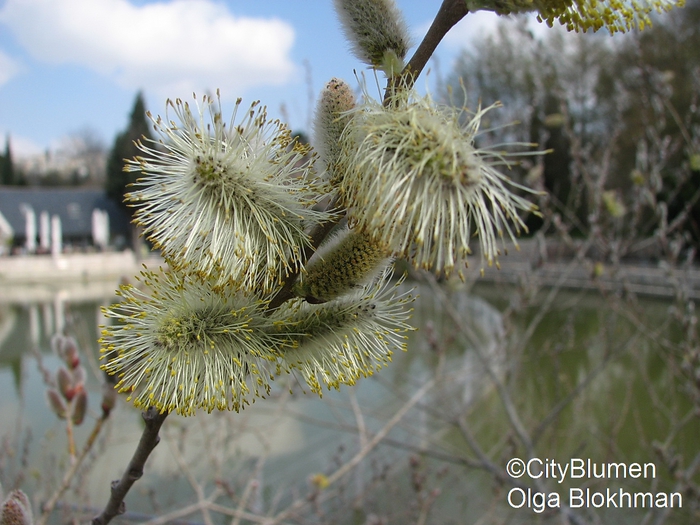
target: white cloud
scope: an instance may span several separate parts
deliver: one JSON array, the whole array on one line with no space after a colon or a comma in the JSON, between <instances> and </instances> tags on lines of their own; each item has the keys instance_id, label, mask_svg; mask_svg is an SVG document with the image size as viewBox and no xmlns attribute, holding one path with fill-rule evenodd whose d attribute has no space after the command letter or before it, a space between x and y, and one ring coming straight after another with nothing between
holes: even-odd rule
<instances>
[{"instance_id":1,"label":"white cloud","mask_svg":"<svg viewBox=\"0 0 700 525\"><path fill-rule=\"evenodd\" d=\"M19 63L12 58L1 50L0 51L0 87L6 83L20 72L20 67Z\"/></svg>"},{"instance_id":2,"label":"white cloud","mask_svg":"<svg viewBox=\"0 0 700 525\"><path fill-rule=\"evenodd\" d=\"M122 85L134 89L143 88L164 96L187 95L193 91L221 88L223 97L234 98L251 86L284 84L295 69L288 55L294 40L294 30L288 23L275 19L257 19L234 16L222 5L212 0L172 0L136 6L125 0L6 0L0 19L34 58L53 64L76 64L88 67L114 79Z\"/></svg>"}]
</instances>

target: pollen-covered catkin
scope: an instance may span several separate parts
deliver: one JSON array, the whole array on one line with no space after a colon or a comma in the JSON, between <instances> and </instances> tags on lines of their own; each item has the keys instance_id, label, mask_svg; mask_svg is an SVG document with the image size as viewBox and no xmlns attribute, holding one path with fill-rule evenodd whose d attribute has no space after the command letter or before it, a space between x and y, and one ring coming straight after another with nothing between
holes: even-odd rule
<instances>
[{"instance_id":1,"label":"pollen-covered catkin","mask_svg":"<svg viewBox=\"0 0 700 525\"><path fill-rule=\"evenodd\" d=\"M477 148L475 141L482 117L490 108L480 109L467 120L468 111L438 106L429 95L423 96L412 90L402 90L393 97L389 108L367 96L346 129L343 144L348 175L343 180L341 192L347 201L354 204L348 213L351 226L369 231L393 250L393 254L405 257L417 268L447 275L459 270L471 251L469 245L474 235L478 238L482 263L495 264L506 236L516 243L516 235L527 227L518 212L536 212L536 206L513 191L533 192L498 171L499 167L509 167L510 163L503 152Z\"/></svg>"},{"instance_id":2,"label":"pollen-covered catkin","mask_svg":"<svg viewBox=\"0 0 700 525\"><path fill-rule=\"evenodd\" d=\"M342 80L333 77L328 83L322 93L317 107L314 124L315 140L315 148L326 172L326 179L332 188L339 184L344 172L338 162L340 157L341 149L341 137L345 128L351 117L347 112L353 109L355 105L355 96L349 85Z\"/></svg>"},{"instance_id":3,"label":"pollen-covered catkin","mask_svg":"<svg viewBox=\"0 0 700 525\"><path fill-rule=\"evenodd\" d=\"M626 32L636 29L642 30L652 24L651 15L653 11L660 13L670 10L675 7L683 7L686 0L637 0L633 1L589 0L581 0L574 2L567 0L467 0L468 11L488 10L503 15L536 11L538 20L546 23L551 27L556 20L569 31L584 32L605 29L611 33Z\"/></svg>"},{"instance_id":4,"label":"pollen-covered catkin","mask_svg":"<svg viewBox=\"0 0 700 525\"><path fill-rule=\"evenodd\" d=\"M374 280L332 301L317 305L297 300L288 302L276 312L275 316L285 320L277 323L278 335L287 336L286 344L280 351L285 367L298 371L312 391L321 395L324 388L339 388L341 384L352 385L360 378L371 375L389 362L394 351L406 349L406 332L413 329L407 322L412 311L406 307L413 299L409 291L401 291L401 278L395 285L391 283L392 270L386 268Z\"/></svg>"},{"instance_id":5,"label":"pollen-covered catkin","mask_svg":"<svg viewBox=\"0 0 700 525\"><path fill-rule=\"evenodd\" d=\"M410 38L402 14L395 4L394 0L335 0L334 4L346 36L350 42L354 53L359 59L371 66L383 70L389 77L399 73L403 68L403 61L410 46Z\"/></svg>"},{"instance_id":6,"label":"pollen-covered catkin","mask_svg":"<svg viewBox=\"0 0 700 525\"><path fill-rule=\"evenodd\" d=\"M290 147L292 142L290 130L279 121L269 121L265 107L253 102L248 110L243 110L239 99L229 123L224 122L218 93L216 98L205 96L193 106L179 99L167 105L174 114L151 119L160 141L137 142L144 155L127 161L125 169L143 173L125 198L136 208L135 219L155 246L160 249L171 267L175 265L200 274L207 279L216 276L218 285L231 285L245 290L266 293L274 289L286 274L300 268L302 248L311 242L305 230L328 219L330 215L313 209L319 197L311 166L298 147Z\"/></svg>"},{"instance_id":7,"label":"pollen-covered catkin","mask_svg":"<svg viewBox=\"0 0 700 525\"><path fill-rule=\"evenodd\" d=\"M373 278L390 255L388 247L362 230L346 230L330 243L328 247L321 250L310 262L305 273L295 287L295 291L298 296L306 298L307 302L314 304L326 302L362 285Z\"/></svg>"},{"instance_id":8,"label":"pollen-covered catkin","mask_svg":"<svg viewBox=\"0 0 700 525\"><path fill-rule=\"evenodd\" d=\"M148 293L132 285L123 285L119 291L123 301L104 309L105 316L116 322L104 327L101 340L103 359L102 370L118 378L115 388L138 408L155 407L162 412L175 412L184 416L193 415L197 409L238 411L258 397L265 397L269 391L278 356L275 349L280 344L270 332L270 321L264 314L265 303L252 294L236 289L222 293L208 281L203 281L196 275L171 271L161 274L144 270L141 280Z\"/></svg>"}]
</instances>

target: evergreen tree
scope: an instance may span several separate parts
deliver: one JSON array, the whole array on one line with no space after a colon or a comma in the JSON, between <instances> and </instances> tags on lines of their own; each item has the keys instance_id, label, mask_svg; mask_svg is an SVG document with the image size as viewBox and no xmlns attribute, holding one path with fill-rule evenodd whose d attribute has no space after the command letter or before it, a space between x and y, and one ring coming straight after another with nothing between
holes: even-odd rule
<instances>
[{"instance_id":1,"label":"evergreen tree","mask_svg":"<svg viewBox=\"0 0 700 525\"><path fill-rule=\"evenodd\" d=\"M13 162L11 154L9 135L6 138L5 151L0 161L0 183L3 185L15 185L18 181L16 180Z\"/></svg>"},{"instance_id":2,"label":"evergreen tree","mask_svg":"<svg viewBox=\"0 0 700 525\"><path fill-rule=\"evenodd\" d=\"M128 192L128 186L138 178L138 173L124 171L125 159L130 159L140 154L140 150L136 147L135 140L151 139L143 94L140 90L136 96L129 120L129 125L124 131L117 135L112 149L107 160L105 188L108 196L125 209L130 216L133 211L124 201L124 194ZM139 248L139 233L135 225L131 230L128 242L137 253Z\"/></svg>"},{"instance_id":3,"label":"evergreen tree","mask_svg":"<svg viewBox=\"0 0 700 525\"><path fill-rule=\"evenodd\" d=\"M138 92L130 116L128 127L116 137L113 147L108 158L107 167L106 190L109 197L131 212L124 202L124 194L128 191L127 186L135 181L138 177L138 173L124 172L125 159L130 159L140 154L134 142L144 137L150 139L149 125L147 120L145 104L142 92Z\"/></svg>"}]
</instances>

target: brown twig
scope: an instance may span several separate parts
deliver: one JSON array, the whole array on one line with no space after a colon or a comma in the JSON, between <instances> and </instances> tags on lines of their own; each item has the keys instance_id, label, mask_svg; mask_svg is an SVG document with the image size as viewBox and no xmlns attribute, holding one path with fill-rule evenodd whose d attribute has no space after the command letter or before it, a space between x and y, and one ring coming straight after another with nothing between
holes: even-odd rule
<instances>
[{"instance_id":1,"label":"brown twig","mask_svg":"<svg viewBox=\"0 0 700 525\"><path fill-rule=\"evenodd\" d=\"M91 449L96 439L100 432L104 422L108 418L108 413L100 417L96 422L91 433L78 456L74 458L74 450L71 459L74 459L70 468L65 474L62 480L61 484L48 501L43 507L41 516L36 523L38 525L43 525L47 522L48 518L61 497L69 487L78 470L88 453Z\"/></svg>"},{"instance_id":2,"label":"brown twig","mask_svg":"<svg viewBox=\"0 0 700 525\"><path fill-rule=\"evenodd\" d=\"M102 513L92 520L92 525L106 525L116 516L125 512L124 498L136 480L141 478L146 460L160 440L159 431L168 414L159 412L156 408L152 407L141 414L146 425L138 445L130 462L121 479L112 483L110 498Z\"/></svg>"},{"instance_id":3,"label":"brown twig","mask_svg":"<svg viewBox=\"0 0 700 525\"><path fill-rule=\"evenodd\" d=\"M428 31L408 63L404 68L400 75L392 77L389 81L385 95L385 103L394 91L395 86L411 88L433 54L438 45L451 28L461 20L469 11L464 0L444 0Z\"/></svg>"},{"instance_id":4,"label":"brown twig","mask_svg":"<svg viewBox=\"0 0 700 525\"><path fill-rule=\"evenodd\" d=\"M73 413L75 401L75 397L70 403L68 407L68 417L66 417L66 432L68 443L68 451L71 462L75 462L76 458L76 449L75 442L74 433L73 429L74 427L71 414Z\"/></svg>"}]
</instances>

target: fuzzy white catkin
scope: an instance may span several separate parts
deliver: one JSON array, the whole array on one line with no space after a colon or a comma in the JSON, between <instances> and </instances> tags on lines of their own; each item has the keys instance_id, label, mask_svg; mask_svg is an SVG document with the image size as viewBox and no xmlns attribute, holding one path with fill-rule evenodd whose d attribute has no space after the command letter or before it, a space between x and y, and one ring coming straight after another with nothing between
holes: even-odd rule
<instances>
[{"instance_id":1,"label":"fuzzy white catkin","mask_svg":"<svg viewBox=\"0 0 700 525\"><path fill-rule=\"evenodd\" d=\"M288 333L288 342L281 352L285 367L298 371L313 392L321 395L324 388L339 388L341 384L352 385L360 378L369 376L390 362L394 350L406 350L406 332L413 329L407 322L412 311L406 307L413 299L408 291L400 291L401 280L392 285L391 281L392 271L387 267L376 280L341 297L323 304L315 305L300 301L289 301L275 315L286 321L277 323L280 333Z\"/></svg>"},{"instance_id":2,"label":"fuzzy white catkin","mask_svg":"<svg viewBox=\"0 0 700 525\"><path fill-rule=\"evenodd\" d=\"M163 412L175 412L184 416L193 415L197 409L238 411L258 397L264 397L270 392L270 381L276 368L278 337L270 334L271 323L264 314L265 303L254 296L238 290L219 293L209 282L203 281L193 274L170 272L160 274L144 271L140 279L150 294L132 285L123 285L118 292L124 301L104 309L105 317L113 319L116 323L104 327L100 341L104 371L119 378L115 388L139 408L154 406Z\"/></svg>"},{"instance_id":3,"label":"fuzzy white catkin","mask_svg":"<svg viewBox=\"0 0 700 525\"><path fill-rule=\"evenodd\" d=\"M408 291L399 291L400 281L391 286L391 268L385 268L377 278L326 304L313 305L299 299L289 301L271 314L266 313L267 302L238 290L213 288L194 275L175 272L141 272L143 289L124 284L119 291L123 301L104 309L104 315L116 322L102 328L102 369L118 379L115 388L138 408L153 406L162 412L175 412L183 416L193 415L198 410L241 410L247 405L270 394L272 381L281 373L298 372L312 391L321 394L323 386L338 388L341 384L352 385L361 377L370 375L390 361L393 351L405 348L410 312L406 306L412 299Z\"/></svg>"},{"instance_id":4,"label":"fuzzy white catkin","mask_svg":"<svg viewBox=\"0 0 700 525\"><path fill-rule=\"evenodd\" d=\"M346 38L350 41L353 52L359 59L371 66L383 70L389 77L399 73L403 66L403 61L410 46L410 37L402 14L393 0L334 0L334 4L342 25Z\"/></svg>"},{"instance_id":5,"label":"fuzzy white catkin","mask_svg":"<svg viewBox=\"0 0 700 525\"><path fill-rule=\"evenodd\" d=\"M511 166L502 152L476 148L475 140L482 117L490 108L480 109L464 124L467 111L437 106L429 96L422 96L412 90L403 90L394 96L389 108L367 96L346 130L343 142L347 157L343 162L349 175L344 178L340 193L354 205L349 214L350 225L369 231L392 249L395 255L405 256L415 267L447 275L460 268L471 251L469 245L475 234L479 241L482 263L495 264L505 236L516 242L516 235L527 227L517 212L536 212L536 206L513 191L534 192L510 180L496 168Z\"/></svg>"},{"instance_id":6,"label":"fuzzy white catkin","mask_svg":"<svg viewBox=\"0 0 700 525\"><path fill-rule=\"evenodd\" d=\"M268 120L266 109L255 102L237 119L241 102L239 98L229 124L223 119L218 93L216 98L204 97L193 106L178 99L167 104L174 116L151 118L160 140L138 144L144 155L127 161L126 171L139 171L143 174L126 197L136 209L135 219L157 248L161 249L168 262L199 272L205 280L216 274L219 285L232 284L247 290L270 292L288 272L300 268L302 247L309 244L307 228L328 219L328 214L311 209L319 197L310 165L304 158L305 152L294 146L289 129L280 122Z\"/></svg>"}]
</instances>

